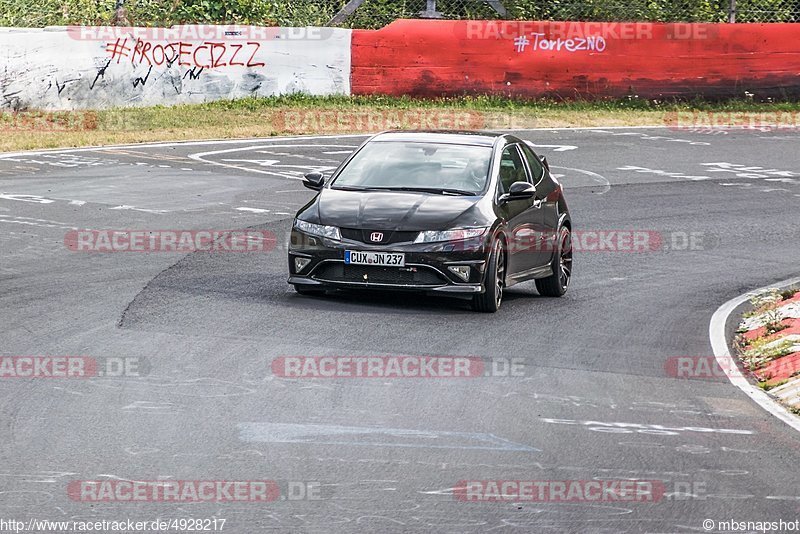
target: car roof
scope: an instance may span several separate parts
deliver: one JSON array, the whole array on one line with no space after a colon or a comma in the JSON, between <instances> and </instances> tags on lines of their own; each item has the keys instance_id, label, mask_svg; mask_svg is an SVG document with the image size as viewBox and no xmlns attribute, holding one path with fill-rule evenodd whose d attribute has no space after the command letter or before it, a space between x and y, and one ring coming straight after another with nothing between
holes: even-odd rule
<instances>
[{"instance_id":1,"label":"car roof","mask_svg":"<svg viewBox=\"0 0 800 534\"><path fill-rule=\"evenodd\" d=\"M498 139L507 135L502 133L485 131L453 131L422 130L418 131L391 131L379 133L372 138L369 142L403 141L410 142L424 142L454 144L488 146L493 146Z\"/></svg>"}]
</instances>

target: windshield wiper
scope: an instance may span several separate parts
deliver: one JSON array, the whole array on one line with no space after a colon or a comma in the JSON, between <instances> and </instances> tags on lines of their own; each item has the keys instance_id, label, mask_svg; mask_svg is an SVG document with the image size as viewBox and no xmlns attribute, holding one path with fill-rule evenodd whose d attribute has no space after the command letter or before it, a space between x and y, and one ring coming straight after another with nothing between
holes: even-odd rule
<instances>
[{"instance_id":1,"label":"windshield wiper","mask_svg":"<svg viewBox=\"0 0 800 534\"><path fill-rule=\"evenodd\" d=\"M343 186L337 186L334 184L331 188L336 190L355 191L361 191L376 190L381 188L366 187L350 186L341 185Z\"/></svg>"},{"instance_id":2,"label":"windshield wiper","mask_svg":"<svg viewBox=\"0 0 800 534\"><path fill-rule=\"evenodd\" d=\"M438 188L416 187L383 187L379 188L374 188L375 190L398 191L422 192L468 196L473 196L477 194L476 192L458 189L448 188Z\"/></svg>"}]
</instances>

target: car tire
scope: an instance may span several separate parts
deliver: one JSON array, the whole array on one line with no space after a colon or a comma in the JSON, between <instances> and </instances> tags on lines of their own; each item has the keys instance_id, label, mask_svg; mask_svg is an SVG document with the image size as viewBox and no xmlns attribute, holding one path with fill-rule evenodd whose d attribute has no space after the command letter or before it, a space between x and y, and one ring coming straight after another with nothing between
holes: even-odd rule
<instances>
[{"instance_id":1,"label":"car tire","mask_svg":"<svg viewBox=\"0 0 800 534\"><path fill-rule=\"evenodd\" d=\"M485 313L493 313L497 311L502 303L503 291L505 284L506 262L506 258L502 241L498 239L493 243L491 252L487 266L484 285L486 290L483 293L473 296L472 303L473 310Z\"/></svg>"},{"instance_id":2,"label":"car tire","mask_svg":"<svg viewBox=\"0 0 800 534\"><path fill-rule=\"evenodd\" d=\"M304 285L298 284L294 284L293 286L296 292L301 295L306 296L321 296L325 294L325 290L321 289L308 287Z\"/></svg>"},{"instance_id":3,"label":"car tire","mask_svg":"<svg viewBox=\"0 0 800 534\"><path fill-rule=\"evenodd\" d=\"M553 273L550 277L535 280L536 287L541 296L557 297L561 297L567 292L572 274L573 254L571 237L571 233L568 227L564 226L559 229L557 234L558 238L556 242L557 244L552 260L551 266Z\"/></svg>"}]
</instances>

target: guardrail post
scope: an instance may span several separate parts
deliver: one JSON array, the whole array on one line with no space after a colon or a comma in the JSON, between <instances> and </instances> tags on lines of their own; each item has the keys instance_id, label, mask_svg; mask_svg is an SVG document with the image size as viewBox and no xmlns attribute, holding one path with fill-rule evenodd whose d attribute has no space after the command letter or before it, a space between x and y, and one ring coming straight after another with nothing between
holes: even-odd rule
<instances>
[{"instance_id":1,"label":"guardrail post","mask_svg":"<svg viewBox=\"0 0 800 534\"><path fill-rule=\"evenodd\" d=\"M504 6L500 0L486 0L489 5L502 17L507 17L507 11Z\"/></svg>"},{"instance_id":2,"label":"guardrail post","mask_svg":"<svg viewBox=\"0 0 800 534\"><path fill-rule=\"evenodd\" d=\"M441 18L443 17L442 13L436 10L436 0L427 0L427 6L426 10L419 13L420 18Z\"/></svg>"},{"instance_id":3,"label":"guardrail post","mask_svg":"<svg viewBox=\"0 0 800 534\"><path fill-rule=\"evenodd\" d=\"M328 26L335 26L341 24L355 12L365 0L351 0L329 21Z\"/></svg>"},{"instance_id":4,"label":"guardrail post","mask_svg":"<svg viewBox=\"0 0 800 534\"><path fill-rule=\"evenodd\" d=\"M115 7L113 22L114 26L125 25L129 24L126 11L124 7L124 0L116 0Z\"/></svg>"}]
</instances>

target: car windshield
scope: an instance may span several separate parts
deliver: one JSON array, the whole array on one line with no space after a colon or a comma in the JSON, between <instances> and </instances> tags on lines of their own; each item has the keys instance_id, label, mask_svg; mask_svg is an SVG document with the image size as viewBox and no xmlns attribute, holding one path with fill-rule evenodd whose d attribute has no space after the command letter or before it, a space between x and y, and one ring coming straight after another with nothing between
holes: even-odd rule
<instances>
[{"instance_id":1,"label":"car windshield","mask_svg":"<svg viewBox=\"0 0 800 534\"><path fill-rule=\"evenodd\" d=\"M420 190L429 192L475 194L483 190L488 178L492 147L423 142L377 141L368 144L359 151L340 173L332 185L333 189L355 189Z\"/></svg>"}]
</instances>

